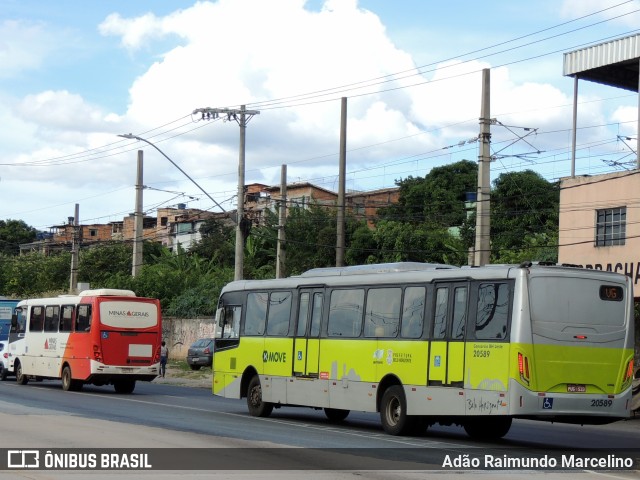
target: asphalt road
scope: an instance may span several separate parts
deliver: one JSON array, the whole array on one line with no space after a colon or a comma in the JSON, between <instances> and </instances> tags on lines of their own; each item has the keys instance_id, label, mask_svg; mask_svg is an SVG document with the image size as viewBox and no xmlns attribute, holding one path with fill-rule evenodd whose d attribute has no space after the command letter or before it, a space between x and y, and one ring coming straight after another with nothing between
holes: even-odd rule
<instances>
[{"instance_id":1,"label":"asphalt road","mask_svg":"<svg viewBox=\"0 0 640 480\"><path fill-rule=\"evenodd\" d=\"M321 411L304 408L277 408L269 418L255 418L248 415L244 401L223 399L212 395L206 381L180 381L167 379L148 384L139 383L132 395L117 395L111 387L85 386L81 392L63 392L57 381L32 382L22 387L12 381L0 382L0 448L167 448L174 449L231 448L234 453L226 460L239 464L225 474L231 478L240 478L241 467L249 467L249 458L238 457L237 452L249 452L263 464L269 476L276 474L268 469L278 468L281 462L298 462L298 467L305 469L305 480L316 475L313 471L325 467L326 457L309 458L310 449L363 449L368 452L363 466L376 466L377 475L368 474L364 478L425 478L412 470L387 471L384 463L402 458L408 461L415 455L430 462L431 468L440 461L443 452L511 453L524 451L528 455L543 455L556 449L597 448L626 449L640 445L640 420L632 420L605 426L577 426L516 420L510 432L501 442L482 444L469 439L460 427L434 427L418 437L392 437L383 432L377 415L352 412L347 421L340 424L330 423ZM33 471L28 478L56 478L54 472ZM353 473L333 472L317 478L352 478ZM635 473L613 472L614 478L631 478ZM523 473L502 473L500 478L519 478ZM118 473L123 472L91 472L91 478ZM0 473L0 478L26 478L12 475L16 472ZM258 472L248 471L241 474L254 479ZM258 452L270 448L268 457L260 456ZM189 478L206 473L189 471ZM572 478L574 473L561 473L562 478ZM429 478L445 473L429 472Z\"/></svg>"}]
</instances>

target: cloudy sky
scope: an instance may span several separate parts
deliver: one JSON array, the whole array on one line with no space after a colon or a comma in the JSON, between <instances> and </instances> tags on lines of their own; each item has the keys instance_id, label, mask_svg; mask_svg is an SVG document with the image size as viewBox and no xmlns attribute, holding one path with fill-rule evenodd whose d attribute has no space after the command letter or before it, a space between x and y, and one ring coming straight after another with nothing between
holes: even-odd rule
<instances>
[{"instance_id":1,"label":"cloudy sky","mask_svg":"<svg viewBox=\"0 0 640 480\"><path fill-rule=\"evenodd\" d=\"M240 127L231 119L204 120L193 111L205 107L238 109L241 104L256 112L246 129L246 183L279 184L281 165L287 164L289 182L307 181L337 192L341 96L348 98L347 189L367 190L394 186L396 179L426 175L431 168L464 159L477 160L481 85L481 70L491 68L491 117L500 122L492 129L492 175L531 168L551 181L570 174L573 79L562 76L563 53L640 32L640 1L608 0L467 1L431 2L420 0L271 0L161 1L1 0L0 13L0 219L20 219L42 231L65 222L79 203L81 224L120 220L134 210L137 149L144 149L144 209L151 216L157 208L185 203L194 208L218 210L214 203L158 152L143 142L119 138L117 134L132 133L153 142L227 211L236 208ZM582 81L579 88L577 174L596 174L633 167L638 97L635 93Z\"/></svg>"}]
</instances>

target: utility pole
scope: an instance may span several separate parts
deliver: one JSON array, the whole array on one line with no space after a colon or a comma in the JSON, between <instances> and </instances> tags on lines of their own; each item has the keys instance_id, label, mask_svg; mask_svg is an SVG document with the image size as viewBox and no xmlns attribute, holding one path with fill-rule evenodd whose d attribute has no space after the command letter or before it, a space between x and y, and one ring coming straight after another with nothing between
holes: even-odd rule
<instances>
[{"instance_id":1,"label":"utility pole","mask_svg":"<svg viewBox=\"0 0 640 480\"><path fill-rule=\"evenodd\" d=\"M346 144L347 122L347 98L342 96L341 103L340 147L339 158L339 181L337 213L337 222L336 267L340 267L344 266L345 247L345 215L346 165Z\"/></svg>"},{"instance_id":2,"label":"utility pole","mask_svg":"<svg viewBox=\"0 0 640 480\"><path fill-rule=\"evenodd\" d=\"M282 164L281 171L281 178L280 199L279 214L278 235L276 259L276 278L284 278L286 275L286 242L285 230L287 207L287 166Z\"/></svg>"},{"instance_id":3,"label":"utility pole","mask_svg":"<svg viewBox=\"0 0 640 480\"><path fill-rule=\"evenodd\" d=\"M143 158L143 151L138 149L136 188L136 201L134 217L134 238L133 249L132 272L132 276L135 277L139 272L143 263L143 244L142 240L143 226Z\"/></svg>"},{"instance_id":4,"label":"utility pole","mask_svg":"<svg viewBox=\"0 0 640 480\"><path fill-rule=\"evenodd\" d=\"M490 150L490 139L491 135L490 130L491 121L490 116L490 69L483 69L482 74L482 93L480 127L480 146L478 176L478 186L476 204L476 224L474 266L481 266L490 263L490 163L491 159Z\"/></svg>"},{"instance_id":5,"label":"utility pole","mask_svg":"<svg viewBox=\"0 0 640 480\"><path fill-rule=\"evenodd\" d=\"M70 294L77 294L78 274L79 252L79 204L75 204L75 211L73 219L72 247L71 254Z\"/></svg>"},{"instance_id":6,"label":"utility pole","mask_svg":"<svg viewBox=\"0 0 640 480\"><path fill-rule=\"evenodd\" d=\"M245 144L246 126L253 116L261 113L256 110L246 110L246 106L242 105L240 109L216 108L202 108L194 110L193 114L202 114L202 120L218 119L220 114L226 115L228 120L235 120L238 124L240 128L240 136L238 174L238 199L236 221L235 267L235 272L234 279L239 280L243 279L244 254L244 231L247 221L244 217L245 185Z\"/></svg>"}]
</instances>

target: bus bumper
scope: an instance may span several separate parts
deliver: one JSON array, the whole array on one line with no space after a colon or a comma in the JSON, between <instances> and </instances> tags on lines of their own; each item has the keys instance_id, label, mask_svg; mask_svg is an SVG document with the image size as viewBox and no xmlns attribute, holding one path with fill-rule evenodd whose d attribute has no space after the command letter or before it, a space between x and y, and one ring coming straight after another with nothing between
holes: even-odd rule
<instances>
[{"instance_id":1,"label":"bus bumper","mask_svg":"<svg viewBox=\"0 0 640 480\"><path fill-rule=\"evenodd\" d=\"M98 379L108 380L112 378L118 378L129 377L133 379L145 381L150 381L157 377L160 373L160 363L155 363L148 366L121 366L107 365L91 360L90 371L90 379Z\"/></svg>"},{"instance_id":2,"label":"bus bumper","mask_svg":"<svg viewBox=\"0 0 640 480\"><path fill-rule=\"evenodd\" d=\"M510 414L515 417L522 418L533 418L564 423L603 424L630 417L631 413L631 407L632 391L631 387L617 395L582 393L556 393L536 392L527 389L517 382L511 380L510 389Z\"/></svg>"}]
</instances>

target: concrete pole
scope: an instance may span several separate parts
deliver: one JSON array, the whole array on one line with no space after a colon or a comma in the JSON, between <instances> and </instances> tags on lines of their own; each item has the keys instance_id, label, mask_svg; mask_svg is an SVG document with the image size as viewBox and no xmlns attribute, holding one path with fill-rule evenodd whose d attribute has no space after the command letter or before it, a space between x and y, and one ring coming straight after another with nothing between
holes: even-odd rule
<instances>
[{"instance_id":1,"label":"concrete pole","mask_svg":"<svg viewBox=\"0 0 640 480\"><path fill-rule=\"evenodd\" d=\"M490 263L490 163L491 159L490 152L490 69L483 69L482 76L482 96L480 126L480 147L478 177L478 184L476 214L476 222L475 255L474 266L481 266Z\"/></svg>"},{"instance_id":2,"label":"concrete pole","mask_svg":"<svg viewBox=\"0 0 640 480\"><path fill-rule=\"evenodd\" d=\"M138 149L136 188L136 201L134 217L134 236L133 249L132 272L132 276L135 277L139 272L143 263L143 206L143 151Z\"/></svg>"},{"instance_id":3,"label":"concrete pole","mask_svg":"<svg viewBox=\"0 0 640 480\"><path fill-rule=\"evenodd\" d=\"M578 88L578 75L576 74L574 78L573 110L572 137L572 144L571 167L571 178L575 177L576 151L577 124L577 110Z\"/></svg>"},{"instance_id":4,"label":"concrete pole","mask_svg":"<svg viewBox=\"0 0 640 480\"><path fill-rule=\"evenodd\" d=\"M72 243L71 260L70 285L70 294L77 294L78 275L79 253L79 204L75 204L75 209L73 225Z\"/></svg>"},{"instance_id":5,"label":"concrete pole","mask_svg":"<svg viewBox=\"0 0 640 480\"><path fill-rule=\"evenodd\" d=\"M239 123L240 131L239 158L238 169L238 182L236 228L235 261L235 272L234 279L239 280L243 279L244 254L244 240L243 227L245 192L244 193L245 181L245 141L246 129L245 114L246 106L242 104Z\"/></svg>"},{"instance_id":6,"label":"concrete pole","mask_svg":"<svg viewBox=\"0 0 640 480\"><path fill-rule=\"evenodd\" d=\"M276 256L277 260L276 265L276 278L284 278L286 275L286 242L285 230L287 207L287 166L282 164L281 171L281 178L279 216L278 233L277 252Z\"/></svg>"},{"instance_id":7,"label":"concrete pole","mask_svg":"<svg viewBox=\"0 0 640 480\"><path fill-rule=\"evenodd\" d=\"M337 232L336 255L336 267L344 266L345 246L345 205L346 175L346 144L347 122L347 98L342 96L341 103L341 115L340 138L339 167L339 183L337 213Z\"/></svg>"}]
</instances>

